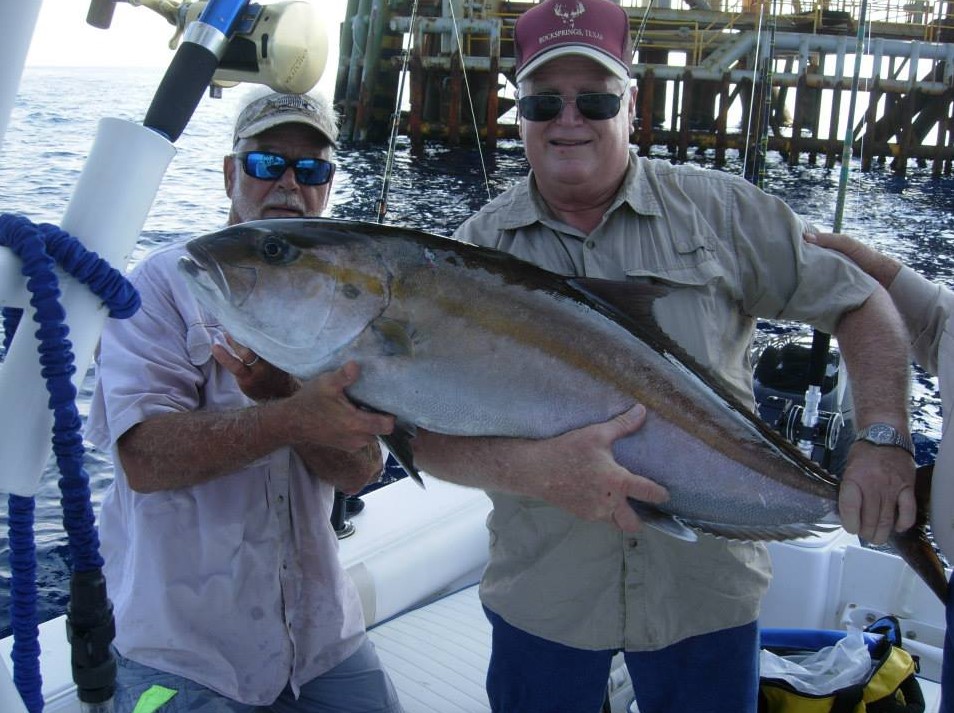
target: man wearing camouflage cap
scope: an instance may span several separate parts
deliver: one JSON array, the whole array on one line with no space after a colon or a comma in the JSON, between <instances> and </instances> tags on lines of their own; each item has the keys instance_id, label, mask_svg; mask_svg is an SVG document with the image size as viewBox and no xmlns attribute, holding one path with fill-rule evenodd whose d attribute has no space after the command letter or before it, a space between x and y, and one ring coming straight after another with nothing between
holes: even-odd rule
<instances>
[{"instance_id":1,"label":"man wearing camouflage cap","mask_svg":"<svg viewBox=\"0 0 954 713\"><path fill-rule=\"evenodd\" d=\"M219 323L194 300L175 266L185 249L179 243L153 251L129 276L142 298L142 309L129 320L109 320L103 332L87 438L112 453L116 478L104 498L100 519L104 571L115 610L118 665L116 712L131 713L140 698L171 697L161 710L215 713L261 710L401 713L400 703L367 635L357 591L338 561L337 540L329 520L335 487L354 493L382 472L382 460L375 436L391 432L392 418L356 410L343 394L359 373L354 363L302 384L227 337ZM324 97L268 93L253 97L238 116L233 133L233 152L224 158L225 191L231 201L229 224L264 218L319 216L326 207L333 177L338 122Z\"/></svg>"}]
</instances>

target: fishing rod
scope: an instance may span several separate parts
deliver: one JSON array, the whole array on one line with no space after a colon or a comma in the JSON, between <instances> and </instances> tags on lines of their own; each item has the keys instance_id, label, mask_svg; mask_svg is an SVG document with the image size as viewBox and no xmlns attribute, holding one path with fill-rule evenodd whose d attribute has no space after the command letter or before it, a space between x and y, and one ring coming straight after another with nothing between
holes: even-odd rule
<instances>
[{"instance_id":1,"label":"fishing rod","mask_svg":"<svg viewBox=\"0 0 954 713\"><path fill-rule=\"evenodd\" d=\"M842 229L849 171L854 139L854 119L860 82L861 64L864 49L865 29L867 13L867 0L862 0L856 38L853 72L848 113L842 148L842 154L835 214L833 224L833 231L837 233ZM813 330L812 351L809 369L809 384L805 396L805 403L797 445L807 456L811 454L815 429L819 419L819 406L822 396L822 389L831 339L831 334L818 330Z\"/></svg>"},{"instance_id":2,"label":"fishing rod","mask_svg":"<svg viewBox=\"0 0 954 713\"><path fill-rule=\"evenodd\" d=\"M756 123L757 140L754 144L753 158L751 168L749 164L747 151L743 167L744 174L748 180L760 187L764 186L765 172L765 161L768 149L768 135L771 123L773 104L772 88L776 43L777 17L777 8L774 0L770 9L768 47L765 57L761 59L757 85L762 88L761 102ZM755 94L753 90L750 106L750 128L751 126L751 117L754 112L754 102ZM761 29L756 48L756 58L759 56ZM760 15L760 28L763 19ZM748 149L748 139L745 147Z\"/></svg>"},{"instance_id":3,"label":"fishing rod","mask_svg":"<svg viewBox=\"0 0 954 713\"><path fill-rule=\"evenodd\" d=\"M390 187L390 180L393 169L393 160L400 116L400 110L410 48L404 49L402 67L392 120L388 151L381 194L377 202L376 210L378 223L383 223L387 208L387 198ZM471 117L474 134L488 200L493 198L486 167L486 163L480 143L480 136L468 74L466 68L460 30L453 3L449 4L454 37L463 76ZM414 31L415 18L417 11L418 1L414 0L409 24L409 38Z\"/></svg>"},{"instance_id":4,"label":"fishing rod","mask_svg":"<svg viewBox=\"0 0 954 713\"><path fill-rule=\"evenodd\" d=\"M493 196L490 188L489 179L486 168L486 164L481 147L476 115L474 107L472 93L469 82L469 78L465 63L460 31L453 2L449 2L448 7L450 8L455 37L461 69L465 85L474 131L476 145L478 152L486 190L488 201L492 200Z\"/></svg>"},{"instance_id":5,"label":"fishing rod","mask_svg":"<svg viewBox=\"0 0 954 713\"><path fill-rule=\"evenodd\" d=\"M387 200L390 188L390 182L393 166L396 142L399 126L405 81L407 74L411 43L411 39L415 30L415 21L418 9L418 0L414 0L411 12L407 46L402 48L402 66L399 77L399 86L396 94L388 145L388 149L381 193L376 206L377 223L383 223L387 210Z\"/></svg>"},{"instance_id":6,"label":"fishing rod","mask_svg":"<svg viewBox=\"0 0 954 713\"><path fill-rule=\"evenodd\" d=\"M807 457L812 458L818 445L823 449L818 460L825 465L837 446L843 419L836 409L830 412L821 410L824 382L830 361L831 335L820 330L813 330L810 352L807 360L806 389L801 406L785 398L776 425L788 440L792 441ZM838 232L842 229L848 176L854 137L854 123L867 19L867 0L862 1L856 39L854 72L852 78L850 102L842 148L842 162L833 231ZM760 150L767 149L767 134L772 101L769 81L770 71L764 61L760 67L764 92L758 126ZM750 163L748 152L750 141L747 140L743 168L745 177L760 187L764 179L764 153L755 156ZM755 114L753 93L749 114L748 136L753 134L752 120ZM756 55L761 56L762 20L760 16ZM770 27L768 56L772 56L774 22ZM765 403L769 403L778 397L770 396ZM779 358L792 358L780 352ZM768 347L761 355L766 358Z\"/></svg>"},{"instance_id":7,"label":"fishing rod","mask_svg":"<svg viewBox=\"0 0 954 713\"><path fill-rule=\"evenodd\" d=\"M640 44L648 22L649 13L653 3L653 0L649 0L647 4L640 22L633 44L633 49L638 49Z\"/></svg>"},{"instance_id":8,"label":"fishing rod","mask_svg":"<svg viewBox=\"0 0 954 713\"><path fill-rule=\"evenodd\" d=\"M749 107L746 118L746 137L742 163L742 173L745 178L751 180L749 176L754 176L754 172L749 172L749 149L753 132L753 118L755 111L755 88L757 80L762 78L757 74L761 69L761 65L753 68L752 77L752 90L749 97ZM759 14L754 55L754 63L758 65L761 54L761 42L762 38L765 7L765 3L760 3Z\"/></svg>"}]
</instances>

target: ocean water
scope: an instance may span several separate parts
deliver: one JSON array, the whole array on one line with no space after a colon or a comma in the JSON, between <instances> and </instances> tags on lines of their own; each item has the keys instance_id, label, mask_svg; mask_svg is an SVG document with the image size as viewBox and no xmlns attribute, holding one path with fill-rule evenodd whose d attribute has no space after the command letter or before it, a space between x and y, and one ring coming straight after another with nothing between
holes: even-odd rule
<instances>
[{"instance_id":1,"label":"ocean water","mask_svg":"<svg viewBox=\"0 0 954 713\"><path fill-rule=\"evenodd\" d=\"M163 72L160 69L27 68L0 153L0 213L21 213L35 222L59 223L70 198L72 186L81 172L101 117L115 117L141 123ZM907 179L896 179L886 166L863 174L854 162L850 169L843 230L866 239L943 284L954 287L954 179L932 180L929 169L911 163ZM503 142L492 155L473 146L450 148L434 144L413 155L406 137L398 137L392 168L386 222L446 234L487 201L526 175L527 166L518 142ZM182 137L148 217L133 259L168 241L215 230L224 224L228 210L221 177L222 158L230 149L231 126L244 89L226 90L223 99L204 99ZM51 467L44 473L37 496L36 530L41 621L65 612L70 564L62 528L56 470ZM388 147L345 146L341 148L329 216L375 221L377 201L381 196ZM840 171L802 165L791 168L775 154L769 156L764 187L821 227L830 227L834 217ZM912 381L913 430L918 434L920 459L929 460L940 431L940 407L934 379L915 369ZM9 634L9 575L6 508L0 506L0 637ZM96 507L111 478L107 456L91 448L86 457ZM798 326L763 323L760 338L803 329ZM83 415L88 407L90 380L88 376L78 402ZM712 154L692 156L693 162L711 168ZM727 171L740 171L741 160L730 153ZM665 147L658 147L653 155L668 157Z\"/></svg>"}]
</instances>

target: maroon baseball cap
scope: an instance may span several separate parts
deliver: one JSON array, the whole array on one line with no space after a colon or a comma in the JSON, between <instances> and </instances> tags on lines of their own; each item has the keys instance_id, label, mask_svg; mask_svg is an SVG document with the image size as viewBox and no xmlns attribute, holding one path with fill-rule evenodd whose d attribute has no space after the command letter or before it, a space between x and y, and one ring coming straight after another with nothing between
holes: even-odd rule
<instances>
[{"instance_id":1,"label":"maroon baseball cap","mask_svg":"<svg viewBox=\"0 0 954 713\"><path fill-rule=\"evenodd\" d=\"M570 55L584 56L598 62L620 79L629 79L633 50L629 29L629 17L624 9L609 0L546 0L526 11L517 20L514 32L516 68L516 81L520 82L543 64L558 57Z\"/></svg>"}]
</instances>

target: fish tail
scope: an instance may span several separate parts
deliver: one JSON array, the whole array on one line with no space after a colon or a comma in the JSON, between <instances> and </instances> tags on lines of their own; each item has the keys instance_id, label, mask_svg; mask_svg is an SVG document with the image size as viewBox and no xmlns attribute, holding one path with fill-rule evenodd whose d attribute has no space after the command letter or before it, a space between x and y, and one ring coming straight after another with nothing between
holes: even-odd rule
<instances>
[{"instance_id":1,"label":"fish tail","mask_svg":"<svg viewBox=\"0 0 954 713\"><path fill-rule=\"evenodd\" d=\"M917 505L916 523L906 531L892 533L889 542L914 571L915 571L944 604L947 600L948 583L943 565L930 539L928 532L928 514L930 510L930 495L934 463L918 467L916 475L915 494Z\"/></svg>"}]
</instances>

